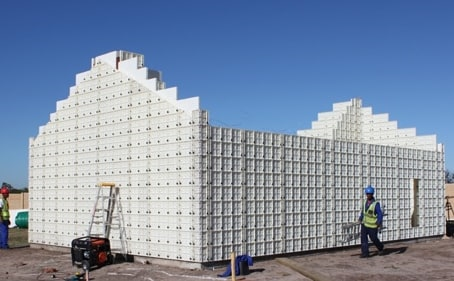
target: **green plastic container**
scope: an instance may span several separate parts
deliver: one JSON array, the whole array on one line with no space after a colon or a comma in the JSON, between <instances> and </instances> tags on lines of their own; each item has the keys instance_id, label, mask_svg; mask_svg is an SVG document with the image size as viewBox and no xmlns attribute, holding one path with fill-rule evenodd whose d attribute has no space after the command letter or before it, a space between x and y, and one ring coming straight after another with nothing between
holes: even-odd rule
<instances>
[{"instance_id":1,"label":"green plastic container","mask_svg":"<svg viewBox=\"0 0 454 281\"><path fill-rule=\"evenodd\" d=\"M24 211L22 212L18 212L15 219L15 223L17 227L22 228L28 228L28 221L29 213L28 211Z\"/></svg>"}]
</instances>

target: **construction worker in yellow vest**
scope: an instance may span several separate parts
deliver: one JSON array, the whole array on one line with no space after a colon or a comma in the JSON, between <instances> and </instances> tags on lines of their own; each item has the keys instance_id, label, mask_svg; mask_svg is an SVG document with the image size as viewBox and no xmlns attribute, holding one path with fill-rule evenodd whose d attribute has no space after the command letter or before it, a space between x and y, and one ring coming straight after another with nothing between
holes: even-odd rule
<instances>
[{"instance_id":1,"label":"construction worker in yellow vest","mask_svg":"<svg viewBox=\"0 0 454 281\"><path fill-rule=\"evenodd\" d=\"M9 204L8 203L9 191L8 187L4 186L0 189L1 196L0 205L0 249L8 249L9 247L8 243L8 239L10 220Z\"/></svg>"},{"instance_id":2,"label":"construction worker in yellow vest","mask_svg":"<svg viewBox=\"0 0 454 281\"><path fill-rule=\"evenodd\" d=\"M383 243L379 240L378 235L378 230L382 225L383 217L383 213L380 206L379 202L375 200L374 195L374 188L370 185L365 188L366 199L363 202L361 210L359 217L359 223L361 223L361 258L365 258L369 257L369 247L368 245L369 237L378 250L379 255L384 255L384 247Z\"/></svg>"}]
</instances>

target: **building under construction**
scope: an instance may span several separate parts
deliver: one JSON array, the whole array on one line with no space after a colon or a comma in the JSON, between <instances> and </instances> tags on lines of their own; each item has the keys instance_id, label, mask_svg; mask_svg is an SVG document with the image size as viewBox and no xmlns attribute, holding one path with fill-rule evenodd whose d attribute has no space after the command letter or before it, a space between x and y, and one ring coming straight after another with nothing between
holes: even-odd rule
<instances>
[{"instance_id":1,"label":"building under construction","mask_svg":"<svg viewBox=\"0 0 454 281\"><path fill-rule=\"evenodd\" d=\"M29 144L29 240L31 245L69 248L73 239L86 235L93 219L92 211L97 195L98 183L113 182L118 189L124 238L114 229L109 233L112 247L125 241L127 254L165 261L176 261L195 267L208 263L230 259L231 252L259 257L324 249L359 244L359 240L345 239L343 226L357 220L365 185L376 186L376 196L384 206L386 215L381 240L388 241L443 235L445 230L444 204L444 149L434 136L416 136L416 129L399 129L396 122L389 121L387 114L373 114L371 108L362 106L360 98L334 104L332 112L320 113L310 129L297 132L293 135L210 126L207 110L200 109L199 98L178 99L177 88L166 88L159 72L144 67L144 55L123 51L114 51L92 59L90 70L78 74L67 98L56 103L56 109Z\"/></svg>"}]
</instances>

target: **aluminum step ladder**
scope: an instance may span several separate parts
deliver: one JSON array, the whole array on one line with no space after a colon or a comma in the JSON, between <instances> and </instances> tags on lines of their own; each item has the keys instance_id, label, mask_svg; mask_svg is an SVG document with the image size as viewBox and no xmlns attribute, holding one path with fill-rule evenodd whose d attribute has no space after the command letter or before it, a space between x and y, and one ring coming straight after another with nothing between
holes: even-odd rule
<instances>
[{"instance_id":1,"label":"aluminum step ladder","mask_svg":"<svg viewBox=\"0 0 454 281\"><path fill-rule=\"evenodd\" d=\"M116 187L114 183L108 182L103 182L97 185L97 193L94 206L92 210L90 222L87 235L90 237L100 237L109 239L112 230L117 230L119 234L119 238L121 247L120 249L111 249L112 252L120 252L125 258L127 255L126 234L126 230L124 226L124 221L123 214L119 197L119 187ZM95 228L99 233L91 233Z\"/></svg>"}]
</instances>

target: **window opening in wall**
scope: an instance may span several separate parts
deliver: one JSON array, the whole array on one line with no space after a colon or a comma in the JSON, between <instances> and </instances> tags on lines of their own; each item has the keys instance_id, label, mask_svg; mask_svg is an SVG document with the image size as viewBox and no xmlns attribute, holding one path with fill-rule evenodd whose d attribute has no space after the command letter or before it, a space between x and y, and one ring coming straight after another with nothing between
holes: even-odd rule
<instances>
[{"instance_id":1,"label":"window opening in wall","mask_svg":"<svg viewBox=\"0 0 454 281\"><path fill-rule=\"evenodd\" d=\"M411 226L414 227L419 227L419 181L421 180L417 179L413 179L412 182L412 207L411 212L412 210L411 222Z\"/></svg>"}]
</instances>

